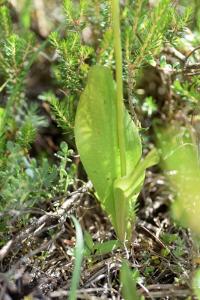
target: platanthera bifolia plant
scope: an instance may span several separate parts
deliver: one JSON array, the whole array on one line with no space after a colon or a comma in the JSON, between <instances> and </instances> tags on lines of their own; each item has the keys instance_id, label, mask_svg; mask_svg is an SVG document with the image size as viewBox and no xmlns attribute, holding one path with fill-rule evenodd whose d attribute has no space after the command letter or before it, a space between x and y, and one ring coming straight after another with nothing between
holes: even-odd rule
<instances>
[{"instance_id":1,"label":"platanthera bifolia plant","mask_svg":"<svg viewBox=\"0 0 200 300\"><path fill-rule=\"evenodd\" d=\"M116 66L116 83L114 80L111 70L103 66L98 65L91 68L89 72L87 85L81 96L76 115L75 122L75 138L80 157L85 169L95 188L103 208L108 215L116 232L118 238L123 242L131 238L133 224L135 219L135 205L137 197L141 189L145 175L145 169L155 164L158 160L157 152L153 149L143 161L142 158L142 149L140 136L137 128L125 108L123 101L122 60L121 42L120 33L120 13L118 0L111 0L114 45Z\"/></svg>"}]
</instances>

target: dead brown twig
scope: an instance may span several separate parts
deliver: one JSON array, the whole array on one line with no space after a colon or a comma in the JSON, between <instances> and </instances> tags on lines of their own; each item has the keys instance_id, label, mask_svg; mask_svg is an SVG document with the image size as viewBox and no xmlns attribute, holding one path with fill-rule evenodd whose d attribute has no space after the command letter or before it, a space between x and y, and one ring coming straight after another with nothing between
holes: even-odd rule
<instances>
[{"instance_id":1,"label":"dead brown twig","mask_svg":"<svg viewBox=\"0 0 200 300\"><path fill-rule=\"evenodd\" d=\"M188 289L178 287L173 284L153 284L155 285L150 285L146 287L148 289L149 293L147 296L143 289L138 290L141 294L145 294L145 295L148 299L150 295L152 297L155 298L163 299L166 297L173 297L173 299L177 297L180 297L186 299L186 297L191 296L191 291L192 290Z\"/></svg>"},{"instance_id":2,"label":"dead brown twig","mask_svg":"<svg viewBox=\"0 0 200 300\"><path fill-rule=\"evenodd\" d=\"M8 241L0 250L0 261L2 261L9 253L15 249L20 246L21 243L32 235L36 236L37 235L45 228L50 226L56 222L58 223L62 218L62 217L66 215L68 216L72 213L73 213L75 209L80 203L83 194L88 191L89 187L89 183L84 186L80 188L75 192L74 192L68 197L57 211L51 213L47 212L27 228L21 232L14 238Z\"/></svg>"}]
</instances>

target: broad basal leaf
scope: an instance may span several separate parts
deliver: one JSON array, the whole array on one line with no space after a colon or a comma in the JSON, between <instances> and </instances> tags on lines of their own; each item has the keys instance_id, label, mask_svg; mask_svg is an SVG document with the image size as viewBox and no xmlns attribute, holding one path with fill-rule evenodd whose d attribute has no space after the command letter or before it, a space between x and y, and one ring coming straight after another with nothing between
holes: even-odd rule
<instances>
[{"instance_id":1,"label":"broad basal leaf","mask_svg":"<svg viewBox=\"0 0 200 300\"><path fill-rule=\"evenodd\" d=\"M94 186L104 208L109 215L116 230L116 223L115 204L113 184L115 180L121 176L119 150L117 136L116 100L116 93L115 84L111 72L108 68L100 66L96 66L90 69L87 86L81 97L78 107L75 122L75 135L76 143L81 159L86 171ZM124 120L125 132L127 175L134 169L141 157L141 143L137 128L132 121L128 113L126 111Z\"/></svg>"}]
</instances>

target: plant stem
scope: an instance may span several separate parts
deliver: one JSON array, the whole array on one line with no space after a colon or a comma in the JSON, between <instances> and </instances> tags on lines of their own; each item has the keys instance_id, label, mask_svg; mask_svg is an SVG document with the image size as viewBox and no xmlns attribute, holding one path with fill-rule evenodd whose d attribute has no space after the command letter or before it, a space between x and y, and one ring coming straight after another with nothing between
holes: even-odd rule
<instances>
[{"instance_id":1,"label":"plant stem","mask_svg":"<svg viewBox=\"0 0 200 300\"><path fill-rule=\"evenodd\" d=\"M75 264L72 277L71 285L70 289L69 300L76 300L77 298L77 289L79 284L81 271L81 266L83 258L84 244L84 242L82 230L80 225L76 218L73 216L71 216L73 222L75 226L76 234L76 243L74 257L75 255Z\"/></svg>"},{"instance_id":2,"label":"plant stem","mask_svg":"<svg viewBox=\"0 0 200 300\"><path fill-rule=\"evenodd\" d=\"M117 121L118 141L120 153L121 172L121 176L126 176L126 159L125 142L125 138L124 133L125 135L124 122L124 113L123 94L123 90L122 69L122 59L121 40L120 21L120 17L119 0L112 0L112 16L114 40L115 59L116 63L116 71L117 93Z\"/></svg>"}]
</instances>

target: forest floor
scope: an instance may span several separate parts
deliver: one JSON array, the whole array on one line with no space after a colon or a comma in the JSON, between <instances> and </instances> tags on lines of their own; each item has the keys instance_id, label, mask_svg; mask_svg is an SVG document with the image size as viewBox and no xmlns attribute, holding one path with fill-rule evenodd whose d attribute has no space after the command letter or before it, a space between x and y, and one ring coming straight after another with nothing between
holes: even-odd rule
<instances>
[{"instance_id":1,"label":"forest floor","mask_svg":"<svg viewBox=\"0 0 200 300\"><path fill-rule=\"evenodd\" d=\"M69 214L76 214L81 226L91 234L94 241L103 241L115 239L115 234L109 222L91 193L91 184L87 183L71 193L64 199L53 199L43 207L31 209L20 214L29 214L29 221L27 226L18 232L15 212L10 212L13 216L13 222L10 226L13 237L0 251L1 269L7 271L0 274L1 292L1 299L22 299L26 295L32 294L31 299L66 299L69 292L73 269L74 260L72 256L72 250L75 244L75 233L70 223ZM187 230L180 229L174 224L169 216L170 195L167 191L165 179L160 174L149 170L146 177L145 185L140 197L140 203L131 249L116 250L104 255L97 255L93 254L86 258L82 266L80 286L78 293L78 299L121 299L120 293L119 270L123 258L128 259L132 267L138 269L140 274L140 281L138 287L140 294L145 296L145 299L188 299L192 294L191 288L188 284L193 265L192 248L192 242Z\"/></svg>"}]
</instances>

